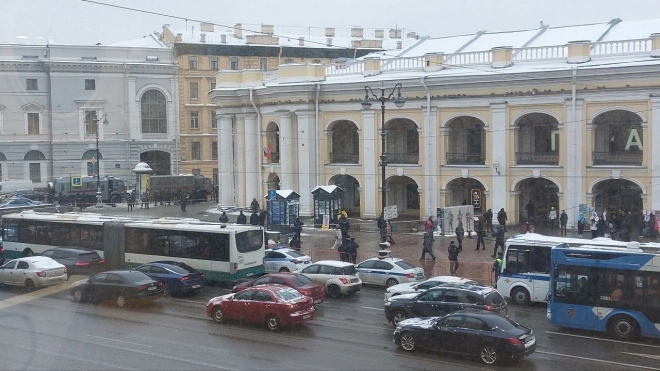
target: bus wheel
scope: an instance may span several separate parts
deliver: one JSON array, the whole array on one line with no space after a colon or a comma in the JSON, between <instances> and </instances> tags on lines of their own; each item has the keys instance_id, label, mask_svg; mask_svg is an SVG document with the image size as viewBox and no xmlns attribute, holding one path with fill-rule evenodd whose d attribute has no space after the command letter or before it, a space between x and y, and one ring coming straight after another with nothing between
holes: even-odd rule
<instances>
[{"instance_id":1,"label":"bus wheel","mask_svg":"<svg viewBox=\"0 0 660 371\"><path fill-rule=\"evenodd\" d=\"M610 334L616 338L620 340L632 340L636 338L639 330L638 325L636 321L630 317L625 315L617 315L612 318L608 323L608 329Z\"/></svg>"},{"instance_id":2,"label":"bus wheel","mask_svg":"<svg viewBox=\"0 0 660 371\"><path fill-rule=\"evenodd\" d=\"M23 251L23 257L29 257L34 255L33 251L30 249L28 248Z\"/></svg>"},{"instance_id":3,"label":"bus wheel","mask_svg":"<svg viewBox=\"0 0 660 371\"><path fill-rule=\"evenodd\" d=\"M530 295L528 291L526 289L522 288L516 288L512 290L511 296L513 301L518 305L524 306L529 305L530 301Z\"/></svg>"}]
</instances>

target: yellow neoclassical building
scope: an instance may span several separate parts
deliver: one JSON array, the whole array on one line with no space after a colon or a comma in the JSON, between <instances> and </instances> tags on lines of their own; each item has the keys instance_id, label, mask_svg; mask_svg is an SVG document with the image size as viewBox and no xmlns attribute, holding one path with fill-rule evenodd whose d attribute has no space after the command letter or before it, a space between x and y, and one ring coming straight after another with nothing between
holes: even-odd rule
<instances>
[{"instance_id":1,"label":"yellow neoclassical building","mask_svg":"<svg viewBox=\"0 0 660 371\"><path fill-rule=\"evenodd\" d=\"M216 75L216 88L208 94L218 107L220 203L244 206L273 188L292 189L299 193L301 215L311 215L315 209L310 191L318 185L338 184L345 189L341 205L351 216L373 218L381 211L381 127L385 130L387 205L397 205L399 216L420 219L436 214L436 208L472 203L475 189L482 195L475 216L491 208L495 214L504 207L511 223L527 217L529 211L542 218L552 207L567 211L570 226L575 222L581 203L602 212L660 210L660 157L653 148L660 140L660 38L660 20L626 22L616 19L606 23L553 28L545 24L535 30L428 38L406 50L362 58L337 65L307 64L280 65L277 77L256 70L220 71ZM387 95L399 82L405 103L400 109L391 100L386 102L385 121L381 120L381 105L377 100L368 110L361 107L367 85L378 95L382 86Z\"/></svg>"}]
</instances>

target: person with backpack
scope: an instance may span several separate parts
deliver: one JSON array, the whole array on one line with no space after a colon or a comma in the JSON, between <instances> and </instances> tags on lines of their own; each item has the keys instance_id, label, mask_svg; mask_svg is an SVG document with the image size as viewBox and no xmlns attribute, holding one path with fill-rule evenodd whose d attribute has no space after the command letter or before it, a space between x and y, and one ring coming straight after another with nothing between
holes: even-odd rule
<instances>
[{"instance_id":1,"label":"person with backpack","mask_svg":"<svg viewBox=\"0 0 660 371\"><path fill-rule=\"evenodd\" d=\"M456 276L456 272L459 267L458 258L459 252L460 254L460 249L456 246L454 241L451 241L449 246L448 249L448 259L450 263L450 273L452 276Z\"/></svg>"},{"instance_id":2,"label":"person with backpack","mask_svg":"<svg viewBox=\"0 0 660 371\"><path fill-rule=\"evenodd\" d=\"M494 262L493 264L493 268L492 269L494 273L494 283L493 287L497 288L497 281L498 281L501 270L502 264L502 256L503 256L502 252L498 252L497 257Z\"/></svg>"}]
</instances>

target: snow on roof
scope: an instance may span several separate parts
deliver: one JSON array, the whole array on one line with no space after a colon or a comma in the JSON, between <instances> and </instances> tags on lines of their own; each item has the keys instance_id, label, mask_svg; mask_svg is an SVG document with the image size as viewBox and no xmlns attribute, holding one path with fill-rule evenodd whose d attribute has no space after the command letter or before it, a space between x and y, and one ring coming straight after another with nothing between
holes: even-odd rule
<instances>
[{"instance_id":1,"label":"snow on roof","mask_svg":"<svg viewBox=\"0 0 660 371\"><path fill-rule=\"evenodd\" d=\"M417 46L407 51L400 56L403 57L407 57L422 56L427 53L432 53L443 52L447 54L454 53L473 39L477 34L467 34L469 35L450 36L446 37L430 38L424 40Z\"/></svg>"},{"instance_id":2,"label":"snow on roof","mask_svg":"<svg viewBox=\"0 0 660 371\"><path fill-rule=\"evenodd\" d=\"M138 39L136 39L123 41L111 44L108 45L112 46L135 47L160 48L166 48L153 34L151 34Z\"/></svg>"},{"instance_id":3,"label":"snow on roof","mask_svg":"<svg viewBox=\"0 0 660 371\"><path fill-rule=\"evenodd\" d=\"M610 28L610 23L598 23L596 24L567 26L563 27L550 27L531 43L528 45L529 47L542 46L547 46L564 45L571 41L588 40L595 42Z\"/></svg>"},{"instance_id":4,"label":"snow on roof","mask_svg":"<svg viewBox=\"0 0 660 371\"><path fill-rule=\"evenodd\" d=\"M627 22L623 21L614 26L610 31L601 41L629 40L634 39L643 39L648 38L651 34L660 32L660 19L650 19L646 20L629 21Z\"/></svg>"},{"instance_id":5,"label":"snow on roof","mask_svg":"<svg viewBox=\"0 0 660 371\"><path fill-rule=\"evenodd\" d=\"M535 35L539 33L540 29L535 29L533 30L515 31L491 33L485 33L467 46L462 52L485 51L490 50L495 47L510 46L514 48L519 48L523 46L532 39Z\"/></svg>"},{"instance_id":6,"label":"snow on roof","mask_svg":"<svg viewBox=\"0 0 660 371\"><path fill-rule=\"evenodd\" d=\"M338 188L341 188L335 185L329 185L327 186L318 186L316 187L311 191L312 193L319 189L320 189L328 193L332 193L334 191Z\"/></svg>"}]
</instances>

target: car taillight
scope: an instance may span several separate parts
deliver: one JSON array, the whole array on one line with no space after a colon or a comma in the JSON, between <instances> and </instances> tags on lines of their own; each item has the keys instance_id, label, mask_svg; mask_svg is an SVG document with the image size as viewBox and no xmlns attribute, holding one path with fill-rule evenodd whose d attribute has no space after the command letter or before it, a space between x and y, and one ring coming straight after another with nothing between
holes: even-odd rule
<instances>
[{"instance_id":1,"label":"car taillight","mask_svg":"<svg viewBox=\"0 0 660 371\"><path fill-rule=\"evenodd\" d=\"M305 296L310 296L310 292L305 290L299 292L301 293L301 294Z\"/></svg>"},{"instance_id":2,"label":"car taillight","mask_svg":"<svg viewBox=\"0 0 660 371\"><path fill-rule=\"evenodd\" d=\"M179 281L182 282L189 279L189 278L188 276L184 276L180 278Z\"/></svg>"},{"instance_id":3,"label":"car taillight","mask_svg":"<svg viewBox=\"0 0 660 371\"><path fill-rule=\"evenodd\" d=\"M513 337L509 338L508 337L508 342L512 345L521 345L522 343L520 339Z\"/></svg>"},{"instance_id":4,"label":"car taillight","mask_svg":"<svg viewBox=\"0 0 660 371\"><path fill-rule=\"evenodd\" d=\"M40 272L36 272L36 275L39 277L45 277L46 275L47 274L43 271L38 271Z\"/></svg>"},{"instance_id":5,"label":"car taillight","mask_svg":"<svg viewBox=\"0 0 660 371\"><path fill-rule=\"evenodd\" d=\"M348 282L348 279L344 278L339 278L340 281L344 284L348 284L349 280Z\"/></svg>"},{"instance_id":6,"label":"car taillight","mask_svg":"<svg viewBox=\"0 0 660 371\"><path fill-rule=\"evenodd\" d=\"M0 248L0 252L4 252L6 250L4 248Z\"/></svg>"},{"instance_id":7,"label":"car taillight","mask_svg":"<svg viewBox=\"0 0 660 371\"><path fill-rule=\"evenodd\" d=\"M97 263L99 264L103 264L105 262L104 259L102 259Z\"/></svg>"},{"instance_id":8,"label":"car taillight","mask_svg":"<svg viewBox=\"0 0 660 371\"><path fill-rule=\"evenodd\" d=\"M159 287L161 287L163 284L163 282L158 282L157 285Z\"/></svg>"},{"instance_id":9,"label":"car taillight","mask_svg":"<svg viewBox=\"0 0 660 371\"><path fill-rule=\"evenodd\" d=\"M406 277L409 278L414 278L414 274L410 272L406 274Z\"/></svg>"},{"instance_id":10,"label":"car taillight","mask_svg":"<svg viewBox=\"0 0 660 371\"><path fill-rule=\"evenodd\" d=\"M487 305L485 308L485 310L490 311L495 311L495 307L491 306L492 305Z\"/></svg>"},{"instance_id":11,"label":"car taillight","mask_svg":"<svg viewBox=\"0 0 660 371\"><path fill-rule=\"evenodd\" d=\"M84 266L88 266L91 264L88 262L76 262L76 266L80 267Z\"/></svg>"}]
</instances>

